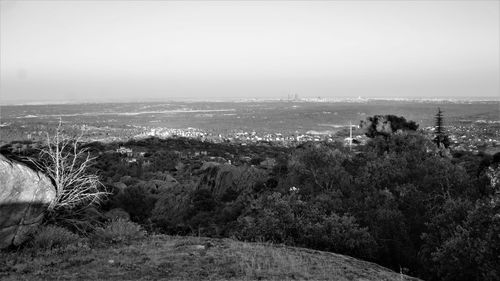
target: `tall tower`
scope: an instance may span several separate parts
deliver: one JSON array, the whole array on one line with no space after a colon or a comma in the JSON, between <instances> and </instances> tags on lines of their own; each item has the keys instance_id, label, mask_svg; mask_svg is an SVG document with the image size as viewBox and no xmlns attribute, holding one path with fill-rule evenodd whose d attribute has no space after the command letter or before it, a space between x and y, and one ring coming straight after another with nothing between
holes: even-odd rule
<instances>
[{"instance_id":1,"label":"tall tower","mask_svg":"<svg viewBox=\"0 0 500 281\"><path fill-rule=\"evenodd\" d=\"M351 151L352 149L352 125L351 120L349 124L350 131L349 142L349 147Z\"/></svg>"}]
</instances>

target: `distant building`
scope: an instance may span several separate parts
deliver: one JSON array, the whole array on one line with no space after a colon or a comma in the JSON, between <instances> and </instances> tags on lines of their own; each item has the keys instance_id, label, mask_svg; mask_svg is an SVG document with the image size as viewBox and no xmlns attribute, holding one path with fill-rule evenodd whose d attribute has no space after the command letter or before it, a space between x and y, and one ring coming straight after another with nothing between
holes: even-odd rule
<instances>
[{"instance_id":1,"label":"distant building","mask_svg":"<svg viewBox=\"0 0 500 281\"><path fill-rule=\"evenodd\" d=\"M128 157L132 157L133 155L133 150L129 148L123 147L123 146L119 148L115 151L118 153L122 155L126 155Z\"/></svg>"}]
</instances>

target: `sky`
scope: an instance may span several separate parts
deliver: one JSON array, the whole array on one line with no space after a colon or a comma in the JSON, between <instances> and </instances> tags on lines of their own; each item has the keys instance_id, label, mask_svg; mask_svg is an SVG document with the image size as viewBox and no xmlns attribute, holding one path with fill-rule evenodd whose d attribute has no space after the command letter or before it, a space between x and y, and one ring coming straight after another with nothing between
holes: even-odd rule
<instances>
[{"instance_id":1,"label":"sky","mask_svg":"<svg viewBox=\"0 0 500 281\"><path fill-rule=\"evenodd\" d=\"M25 102L78 102L174 100L265 99L286 98L290 94L302 97L343 98L438 98L498 97L500 92L500 0L444 1L191 1L121 1L117 0L95 1L90 0L60 1L0 0L0 100L2 104Z\"/></svg>"}]
</instances>

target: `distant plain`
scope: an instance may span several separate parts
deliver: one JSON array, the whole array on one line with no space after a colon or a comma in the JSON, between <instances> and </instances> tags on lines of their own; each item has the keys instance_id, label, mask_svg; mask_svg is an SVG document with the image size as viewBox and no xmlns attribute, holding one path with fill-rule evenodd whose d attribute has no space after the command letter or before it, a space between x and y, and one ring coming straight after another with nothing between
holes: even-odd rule
<instances>
[{"instance_id":1,"label":"distant plain","mask_svg":"<svg viewBox=\"0 0 500 281\"><path fill-rule=\"evenodd\" d=\"M222 134L246 131L261 133L281 133L285 134L304 133L312 130L322 132L333 132L351 123L355 125L367 117L377 114L393 114L417 122L422 127L432 126L439 106L444 113L446 125L456 125L484 120L489 121L500 121L500 101L490 101L460 103L454 102L423 102L384 100L374 100L365 102L339 102L331 103L288 101L250 102L186 102L130 103L97 103L73 104L0 106L0 115L2 127L6 125L22 125L40 123L49 125L57 123L60 117L66 124L102 127L124 128L136 126L144 127L183 128L195 128L214 133Z\"/></svg>"}]
</instances>

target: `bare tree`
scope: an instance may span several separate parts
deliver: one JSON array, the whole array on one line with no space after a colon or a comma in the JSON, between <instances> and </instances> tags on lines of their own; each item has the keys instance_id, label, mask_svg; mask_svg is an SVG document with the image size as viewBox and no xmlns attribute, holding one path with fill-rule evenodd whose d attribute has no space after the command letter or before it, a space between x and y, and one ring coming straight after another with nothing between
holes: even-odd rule
<instances>
[{"instance_id":1,"label":"bare tree","mask_svg":"<svg viewBox=\"0 0 500 281\"><path fill-rule=\"evenodd\" d=\"M47 133L47 145L41 149L38 161L31 161L37 165L53 181L56 191L56 196L47 209L52 212L53 211L70 210L76 208L83 208L93 206L99 203L107 193L99 179L98 175L89 171L89 169L96 158L91 156L89 150L80 148L81 136L73 138L64 135L62 128L62 121L60 120L57 128L53 136Z\"/></svg>"}]
</instances>

